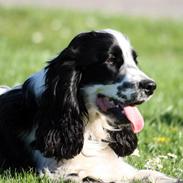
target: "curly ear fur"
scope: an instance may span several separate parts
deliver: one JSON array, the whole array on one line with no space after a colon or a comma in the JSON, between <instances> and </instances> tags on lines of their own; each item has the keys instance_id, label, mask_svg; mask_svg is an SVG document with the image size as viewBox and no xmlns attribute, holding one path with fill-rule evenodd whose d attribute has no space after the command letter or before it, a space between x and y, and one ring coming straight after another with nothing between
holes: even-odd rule
<instances>
[{"instance_id":1,"label":"curly ear fur","mask_svg":"<svg viewBox=\"0 0 183 183\"><path fill-rule=\"evenodd\" d=\"M123 157L131 154L137 147L138 140L136 135L132 130L131 125L130 127L129 122L126 117L124 117L121 113L120 109L114 108L112 108L108 110L108 115L113 119L113 123L108 122L115 130L112 131L108 130L109 136L110 138L108 142L110 147L111 147L118 156ZM128 125L125 125L126 124Z\"/></svg>"},{"instance_id":2,"label":"curly ear fur","mask_svg":"<svg viewBox=\"0 0 183 183\"><path fill-rule=\"evenodd\" d=\"M108 131L108 132L110 135L111 141L110 139L109 145L114 151L118 156L123 157L132 154L137 147L137 143L138 141L137 137L133 132L130 127L124 127L119 131Z\"/></svg>"},{"instance_id":3,"label":"curly ear fur","mask_svg":"<svg viewBox=\"0 0 183 183\"><path fill-rule=\"evenodd\" d=\"M76 69L76 64L74 60L70 60L66 50L64 50L59 56L49 63L46 69L47 70L46 77L46 89L42 96L42 100L41 109L38 115L37 119L39 122L39 126L36 135L35 147L42 151L47 157L55 156L57 159L62 158L67 159L71 158L76 155L80 152L83 146L84 139L83 135L84 131L84 125L83 120L87 115L87 111L80 95L80 91L78 90L82 73Z\"/></svg>"}]
</instances>

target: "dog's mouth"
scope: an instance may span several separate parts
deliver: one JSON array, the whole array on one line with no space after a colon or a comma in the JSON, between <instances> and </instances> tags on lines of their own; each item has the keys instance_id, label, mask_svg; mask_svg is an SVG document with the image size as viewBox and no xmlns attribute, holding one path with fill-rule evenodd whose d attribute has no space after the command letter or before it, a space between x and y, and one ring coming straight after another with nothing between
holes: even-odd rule
<instances>
[{"instance_id":1,"label":"dog's mouth","mask_svg":"<svg viewBox=\"0 0 183 183\"><path fill-rule=\"evenodd\" d=\"M96 104L101 112L106 114L108 113L112 113L116 118L122 120L119 122L123 123L125 121L126 123L126 121L131 124L131 127L134 133L138 133L143 129L144 125L144 120L142 116L137 107L134 106L143 102L138 102L131 104L125 105L121 102L120 101L104 95L100 94L98 94L96 100Z\"/></svg>"}]
</instances>

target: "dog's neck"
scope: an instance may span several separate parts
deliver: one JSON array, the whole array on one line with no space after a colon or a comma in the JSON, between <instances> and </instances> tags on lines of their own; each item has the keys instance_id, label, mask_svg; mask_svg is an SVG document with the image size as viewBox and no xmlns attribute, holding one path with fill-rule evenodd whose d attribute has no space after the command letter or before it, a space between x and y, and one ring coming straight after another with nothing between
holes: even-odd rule
<instances>
[{"instance_id":1,"label":"dog's neck","mask_svg":"<svg viewBox=\"0 0 183 183\"><path fill-rule=\"evenodd\" d=\"M107 130L112 130L112 128L107 122L108 118L98 111L97 111L94 109L90 109L89 111L88 109L89 116L89 120L86 125L85 129L84 138L84 144L83 148L82 153L89 156L95 155L98 151L102 151L107 149L105 148L109 148L108 143L105 141L109 140Z\"/></svg>"},{"instance_id":2,"label":"dog's neck","mask_svg":"<svg viewBox=\"0 0 183 183\"><path fill-rule=\"evenodd\" d=\"M96 108L91 108L88 111L89 116L89 120L87 124L86 124L84 137L85 141L84 144L89 146L98 151L100 148L100 151L105 150L109 150L121 157L123 157L132 154L135 149L136 149L138 140L136 135L131 128L132 127L128 124L120 122L120 124L116 124L116 119L110 116L111 115L106 115L96 110Z\"/></svg>"}]
</instances>

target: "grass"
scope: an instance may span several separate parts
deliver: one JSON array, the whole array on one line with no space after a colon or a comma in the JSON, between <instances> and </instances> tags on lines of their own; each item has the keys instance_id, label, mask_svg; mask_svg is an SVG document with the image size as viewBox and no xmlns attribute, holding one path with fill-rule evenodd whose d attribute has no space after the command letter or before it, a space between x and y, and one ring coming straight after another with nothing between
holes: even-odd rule
<instances>
[{"instance_id":1,"label":"grass","mask_svg":"<svg viewBox=\"0 0 183 183\"><path fill-rule=\"evenodd\" d=\"M128 35L132 43L138 52L140 67L149 75L157 81L158 88L153 98L148 102L139 107L144 116L145 120L145 127L139 136L139 146L140 156L130 156L127 160L138 168L151 167L172 176L183 178L183 86L182 82L183 70L183 22L179 21L171 21L167 19L159 20L148 19L144 18L126 17L118 15L106 15L95 12L78 12L62 10L55 10L32 8L8 8L0 7L0 84L6 84L13 86L23 82L31 74L39 70L44 66L46 61L50 60L66 46L74 35L83 31L110 28L116 29L123 32ZM32 173L17 174L13 177L9 174L0 175L0 182L49 182L46 178L41 180Z\"/></svg>"}]
</instances>

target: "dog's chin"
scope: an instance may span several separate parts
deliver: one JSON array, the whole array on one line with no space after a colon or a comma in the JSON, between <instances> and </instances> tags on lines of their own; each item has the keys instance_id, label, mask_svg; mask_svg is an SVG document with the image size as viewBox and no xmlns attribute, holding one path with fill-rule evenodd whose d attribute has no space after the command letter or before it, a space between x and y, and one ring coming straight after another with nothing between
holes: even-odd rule
<instances>
[{"instance_id":1,"label":"dog's chin","mask_svg":"<svg viewBox=\"0 0 183 183\"><path fill-rule=\"evenodd\" d=\"M109 145L118 156L123 157L132 154L137 147L137 144L138 140L136 134L142 130L144 122L142 117L139 117L140 115L135 106L140 104L144 102L145 101L137 101L128 103L124 103L118 100L99 94L96 99L96 104L98 108L98 110L106 116L108 117L109 121L108 121L113 128L115 130L107 130L108 133L110 137L107 141Z\"/></svg>"},{"instance_id":2,"label":"dog's chin","mask_svg":"<svg viewBox=\"0 0 183 183\"><path fill-rule=\"evenodd\" d=\"M138 133L142 130L144 125L144 121L142 116L138 110L136 106L137 105L141 104L146 100L138 100L123 102L120 101L111 97L106 96L101 94L98 94L96 100L96 104L98 108L99 111L103 113L103 114L112 118L115 124L122 127L127 126L132 129L132 130L134 133Z\"/></svg>"}]
</instances>

